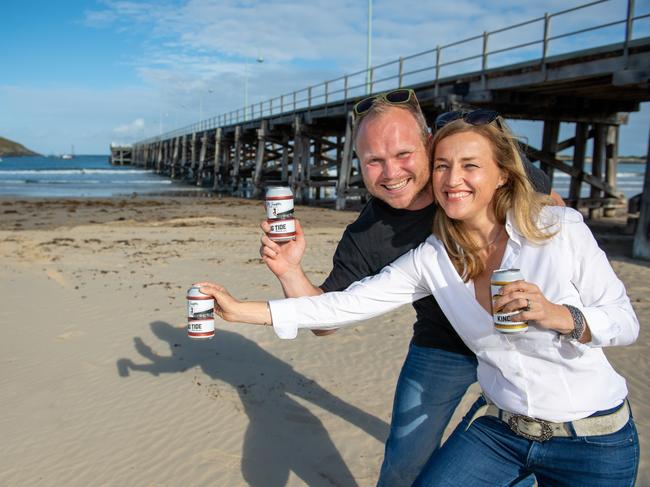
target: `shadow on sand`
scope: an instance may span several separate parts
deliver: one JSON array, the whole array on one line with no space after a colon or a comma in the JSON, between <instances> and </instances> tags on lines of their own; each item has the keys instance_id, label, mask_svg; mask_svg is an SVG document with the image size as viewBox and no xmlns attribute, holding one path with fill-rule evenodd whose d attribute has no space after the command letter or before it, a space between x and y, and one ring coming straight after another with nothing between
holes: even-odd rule
<instances>
[{"instance_id":1,"label":"shadow on sand","mask_svg":"<svg viewBox=\"0 0 650 487\"><path fill-rule=\"evenodd\" d=\"M357 484L320 420L291 396L299 397L345 420L383 443L388 431L388 425L383 421L339 399L313 381L298 373L291 366L268 353L254 342L236 333L218 330L214 340L199 342L188 340L185 329L176 328L165 322L158 321L151 323L152 332L161 340L168 343L170 356L157 355L138 337L134 338L135 348L148 363L139 364L125 358L117 361L119 375L126 378L131 371L142 371L155 375L182 372L198 366L213 380L227 383L237 392L249 420L245 434L241 468L244 478L252 487L273 487L286 485L291 470L309 486L356 486Z\"/></svg>"}]
</instances>

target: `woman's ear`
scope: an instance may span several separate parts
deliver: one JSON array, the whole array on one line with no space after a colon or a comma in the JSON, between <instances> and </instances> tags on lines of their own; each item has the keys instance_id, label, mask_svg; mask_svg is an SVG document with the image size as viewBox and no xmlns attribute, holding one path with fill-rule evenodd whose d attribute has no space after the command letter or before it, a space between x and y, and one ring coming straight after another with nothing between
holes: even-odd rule
<instances>
[{"instance_id":1,"label":"woman's ear","mask_svg":"<svg viewBox=\"0 0 650 487\"><path fill-rule=\"evenodd\" d=\"M505 185L508 181L508 176L506 172L502 169L500 171L500 176L497 184L496 189L499 189Z\"/></svg>"}]
</instances>

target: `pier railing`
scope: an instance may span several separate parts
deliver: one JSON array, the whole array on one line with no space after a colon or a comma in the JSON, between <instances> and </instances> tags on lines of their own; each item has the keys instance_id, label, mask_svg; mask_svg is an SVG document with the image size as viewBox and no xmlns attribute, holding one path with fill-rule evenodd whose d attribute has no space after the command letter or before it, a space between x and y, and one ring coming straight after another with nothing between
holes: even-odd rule
<instances>
[{"instance_id":1,"label":"pier railing","mask_svg":"<svg viewBox=\"0 0 650 487\"><path fill-rule=\"evenodd\" d=\"M333 79L206 119L144 140L139 143L149 143L154 141L241 123L255 119L302 111L317 106L326 106L346 100L359 98L367 94L433 80L437 89L439 82L450 76L471 73L485 74L492 69L515 62L538 60L543 65L549 56L554 56L561 53L561 41L566 41L598 31L600 35L593 47L620 41L626 57L636 24L650 18L650 12L635 14L635 0L597 0L492 31L487 31L461 40L442 45ZM615 15L602 16L602 5L617 3L627 8L625 17L589 26L589 18L602 19ZM502 37L507 45L491 49L491 42ZM562 29L563 22L569 26L580 24L581 28L570 30ZM639 30L646 35L650 31L650 22ZM567 52L575 49L575 44L565 45ZM535 33L521 31L532 26ZM579 19L570 18L572 14L579 15ZM594 39L583 39L583 44Z\"/></svg>"}]
</instances>

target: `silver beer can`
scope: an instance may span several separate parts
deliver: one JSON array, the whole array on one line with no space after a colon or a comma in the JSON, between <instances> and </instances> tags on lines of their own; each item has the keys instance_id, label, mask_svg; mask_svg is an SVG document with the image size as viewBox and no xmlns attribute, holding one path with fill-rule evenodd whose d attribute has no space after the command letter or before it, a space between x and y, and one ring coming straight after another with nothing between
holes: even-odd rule
<instances>
[{"instance_id":1,"label":"silver beer can","mask_svg":"<svg viewBox=\"0 0 650 487\"><path fill-rule=\"evenodd\" d=\"M520 311L502 312L494 309L494 303L499 294L500 288L509 283L525 279L519 269L500 269L493 272L491 278L491 290L493 319L496 330L502 333L512 334L523 333L528 330L528 323L525 321L517 321L514 317L520 313Z\"/></svg>"},{"instance_id":2,"label":"silver beer can","mask_svg":"<svg viewBox=\"0 0 650 487\"><path fill-rule=\"evenodd\" d=\"M188 326L187 324L188 337L194 339L212 339L215 333L214 306L214 297L201 293L199 287L193 286L187 292L188 314Z\"/></svg>"},{"instance_id":3,"label":"silver beer can","mask_svg":"<svg viewBox=\"0 0 650 487\"><path fill-rule=\"evenodd\" d=\"M269 238L274 241L287 241L295 239L294 200L293 193L289 187L273 186L267 189L266 196L266 203L267 221L271 228L269 234Z\"/></svg>"}]
</instances>

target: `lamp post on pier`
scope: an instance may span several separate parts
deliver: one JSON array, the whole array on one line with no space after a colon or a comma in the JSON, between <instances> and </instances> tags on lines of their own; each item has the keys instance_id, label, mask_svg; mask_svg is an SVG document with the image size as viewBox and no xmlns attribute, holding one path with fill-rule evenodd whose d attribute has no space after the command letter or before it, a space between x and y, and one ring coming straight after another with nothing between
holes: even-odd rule
<instances>
[{"instance_id":1,"label":"lamp post on pier","mask_svg":"<svg viewBox=\"0 0 650 487\"><path fill-rule=\"evenodd\" d=\"M367 59L366 82L366 94L369 95L371 91L371 56L372 34L372 0L368 0L368 13L367 36Z\"/></svg>"},{"instance_id":2,"label":"lamp post on pier","mask_svg":"<svg viewBox=\"0 0 650 487\"><path fill-rule=\"evenodd\" d=\"M203 120L203 101L202 103L203 98L204 90L200 90L199 95L199 122ZM208 88L207 93L212 94L215 90L209 89Z\"/></svg>"},{"instance_id":3,"label":"lamp post on pier","mask_svg":"<svg viewBox=\"0 0 650 487\"><path fill-rule=\"evenodd\" d=\"M179 104L174 110L174 126L177 127L178 127L179 123L178 108L179 107L183 110L187 110L188 107L184 104Z\"/></svg>"},{"instance_id":4,"label":"lamp post on pier","mask_svg":"<svg viewBox=\"0 0 650 487\"><path fill-rule=\"evenodd\" d=\"M249 67L249 58L247 58L245 66L244 77L244 122L248 119L247 115L248 107L248 89ZM256 60L258 63L263 63L264 60L259 54Z\"/></svg>"}]
</instances>

